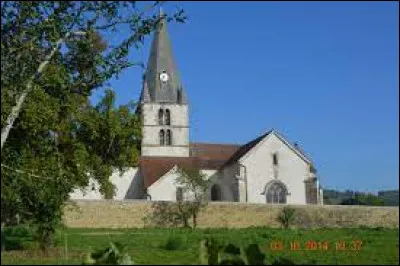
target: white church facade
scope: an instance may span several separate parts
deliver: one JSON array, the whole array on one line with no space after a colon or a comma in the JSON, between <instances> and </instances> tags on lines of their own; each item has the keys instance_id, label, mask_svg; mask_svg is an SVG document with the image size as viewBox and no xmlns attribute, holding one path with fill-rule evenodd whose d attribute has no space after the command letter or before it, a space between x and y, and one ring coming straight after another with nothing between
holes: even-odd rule
<instances>
[{"instance_id":1,"label":"white church facade","mask_svg":"<svg viewBox=\"0 0 400 266\"><path fill-rule=\"evenodd\" d=\"M180 81L179 75L172 55L172 51L166 27L166 23L162 22L154 34L147 69L144 77L138 112L142 119L142 132L141 155L138 167L130 169L121 176L116 171L110 178L117 190L113 200L136 199L175 201L181 192L176 180L178 168L194 167L199 169L213 182L208 192L209 199L213 201L223 201L280 204L323 204L322 190L316 175L316 170L310 158L304 154L297 145L291 143L275 130L271 130L243 145L236 145L201 143L190 142L189 133L189 108L186 92ZM70 195L72 199L102 199L97 182L92 181L87 188L77 189Z\"/></svg>"}]
</instances>

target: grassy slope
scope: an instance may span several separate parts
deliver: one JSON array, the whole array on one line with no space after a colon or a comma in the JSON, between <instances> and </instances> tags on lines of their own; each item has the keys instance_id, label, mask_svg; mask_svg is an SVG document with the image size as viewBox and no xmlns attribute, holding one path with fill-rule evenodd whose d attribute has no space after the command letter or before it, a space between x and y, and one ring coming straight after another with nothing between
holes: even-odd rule
<instances>
[{"instance_id":1,"label":"grassy slope","mask_svg":"<svg viewBox=\"0 0 400 266\"><path fill-rule=\"evenodd\" d=\"M289 230L262 228L249 228L247 229L207 229L190 231L181 229L177 230L167 229L127 229L123 230L97 229L67 229L67 237L68 259L65 258L65 238L61 233L58 237L58 247L51 250L47 256L43 256L39 251L35 251L32 247L26 250L2 252L1 264L80 264L82 260L82 254L91 249L105 248L109 241L118 241L128 245L128 250L136 264L198 264L199 240L208 235L239 245L249 243L258 243L267 254L267 263L281 256L292 260L297 264L303 263L330 264L399 264L398 244L399 240L399 229L347 229ZM329 246L327 251L323 250L308 250L294 251L290 250L290 241L298 240L304 249L307 240L313 240L318 242L327 241ZM163 245L170 235L182 236L184 244L182 249L170 251L163 249ZM344 251L336 251L335 242L343 240L349 245L354 240L361 240L363 243L360 251L354 251L349 247ZM271 251L270 242L275 240L280 240L284 242L285 246L283 251Z\"/></svg>"}]
</instances>

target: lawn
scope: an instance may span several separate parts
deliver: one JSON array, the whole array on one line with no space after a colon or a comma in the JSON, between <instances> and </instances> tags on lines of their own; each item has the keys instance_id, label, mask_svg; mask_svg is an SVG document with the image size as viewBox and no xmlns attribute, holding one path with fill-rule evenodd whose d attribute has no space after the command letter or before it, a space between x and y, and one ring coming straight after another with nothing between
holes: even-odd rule
<instances>
[{"instance_id":1,"label":"lawn","mask_svg":"<svg viewBox=\"0 0 400 266\"><path fill-rule=\"evenodd\" d=\"M81 264L83 256L87 251L106 247L110 241L119 242L126 245L129 253L136 264L160 265L165 264L199 264L199 241L205 237L212 236L222 241L226 241L238 246L253 243L257 243L266 254L266 263L271 263L281 258L289 259L297 264L399 264L399 229L371 228L343 229L295 229L291 230L264 228L248 228L246 229L199 229L195 230L177 229L122 229L118 230L104 229L68 229L57 234L57 246L49 251L47 255L43 255L37 248L31 237L23 234L10 239L16 242L22 242L21 246L16 245L15 248L20 250L3 251L1 255L1 264ZM175 250L167 250L164 245L170 237L181 239L181 247Z\"/></svg>"}]
</instances>

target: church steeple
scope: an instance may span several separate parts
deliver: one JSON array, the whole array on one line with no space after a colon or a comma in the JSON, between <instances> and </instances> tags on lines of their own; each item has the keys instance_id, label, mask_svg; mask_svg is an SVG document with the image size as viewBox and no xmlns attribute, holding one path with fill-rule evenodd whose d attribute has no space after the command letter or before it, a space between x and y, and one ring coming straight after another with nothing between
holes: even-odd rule
<instances>
[{"instance_id":1,"label":"church steeple","mask_svg":"<svg viewBox=\"0 0 400 266\"><path fill-rule=\"evenodd\" d=\"M189 157L189 107L187 102L186 95L180 80L173 56L170 42L163 13L160 11L160 20L155 31L150 51L149 59L146 72L143 78L143 86L140 98L140 110L142 121L142 131L141 156L181 157Z\"/></svg>"},{"instance_id":2,"label":"church steeple","mask_svg":"<svg viewBox=\"0 0 400 266\"><path fill-rule=\"evenodd\" d=\"M144 79L142 92L140 101L143 103L147 102L160 103L187 104L186 94L181 83L174 59L167 29L167 24L164 17L164 14L160 8L160 20L154 33L147 68Z\"/></svg>"}]
</instances>

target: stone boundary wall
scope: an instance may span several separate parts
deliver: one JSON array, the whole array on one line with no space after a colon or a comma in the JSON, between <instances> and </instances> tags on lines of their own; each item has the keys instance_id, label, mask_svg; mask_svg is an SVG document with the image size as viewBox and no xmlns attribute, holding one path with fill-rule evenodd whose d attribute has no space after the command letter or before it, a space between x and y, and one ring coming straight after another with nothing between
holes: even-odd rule
<instances>
[{"instance_id":1,"label":"stone boundary wall","mask_svg":"<svg viewBox=\"0 0 400 266\"><path fill-rule=\"evenodd\" d=\"M65 208L64 221L68 227L83 228L141 228L147 226L143 219L147 215L152 212L152 202L144 200L125 200L121 201L107 200L75 200ZM288 205L296 210L296 222L295 227L311 228L324 227L356 227L360 226L373 227L384 227L399 228L399 207L348 206L338 205L326 205L322 206L314 205ZM275 220L285 205L277 205L257 204L230 202L211 202L200 214L198 218L198 228L216 227L235 228L243 228L253 226L279 227L281 225Z\"/></svg>"}]
</instances>

